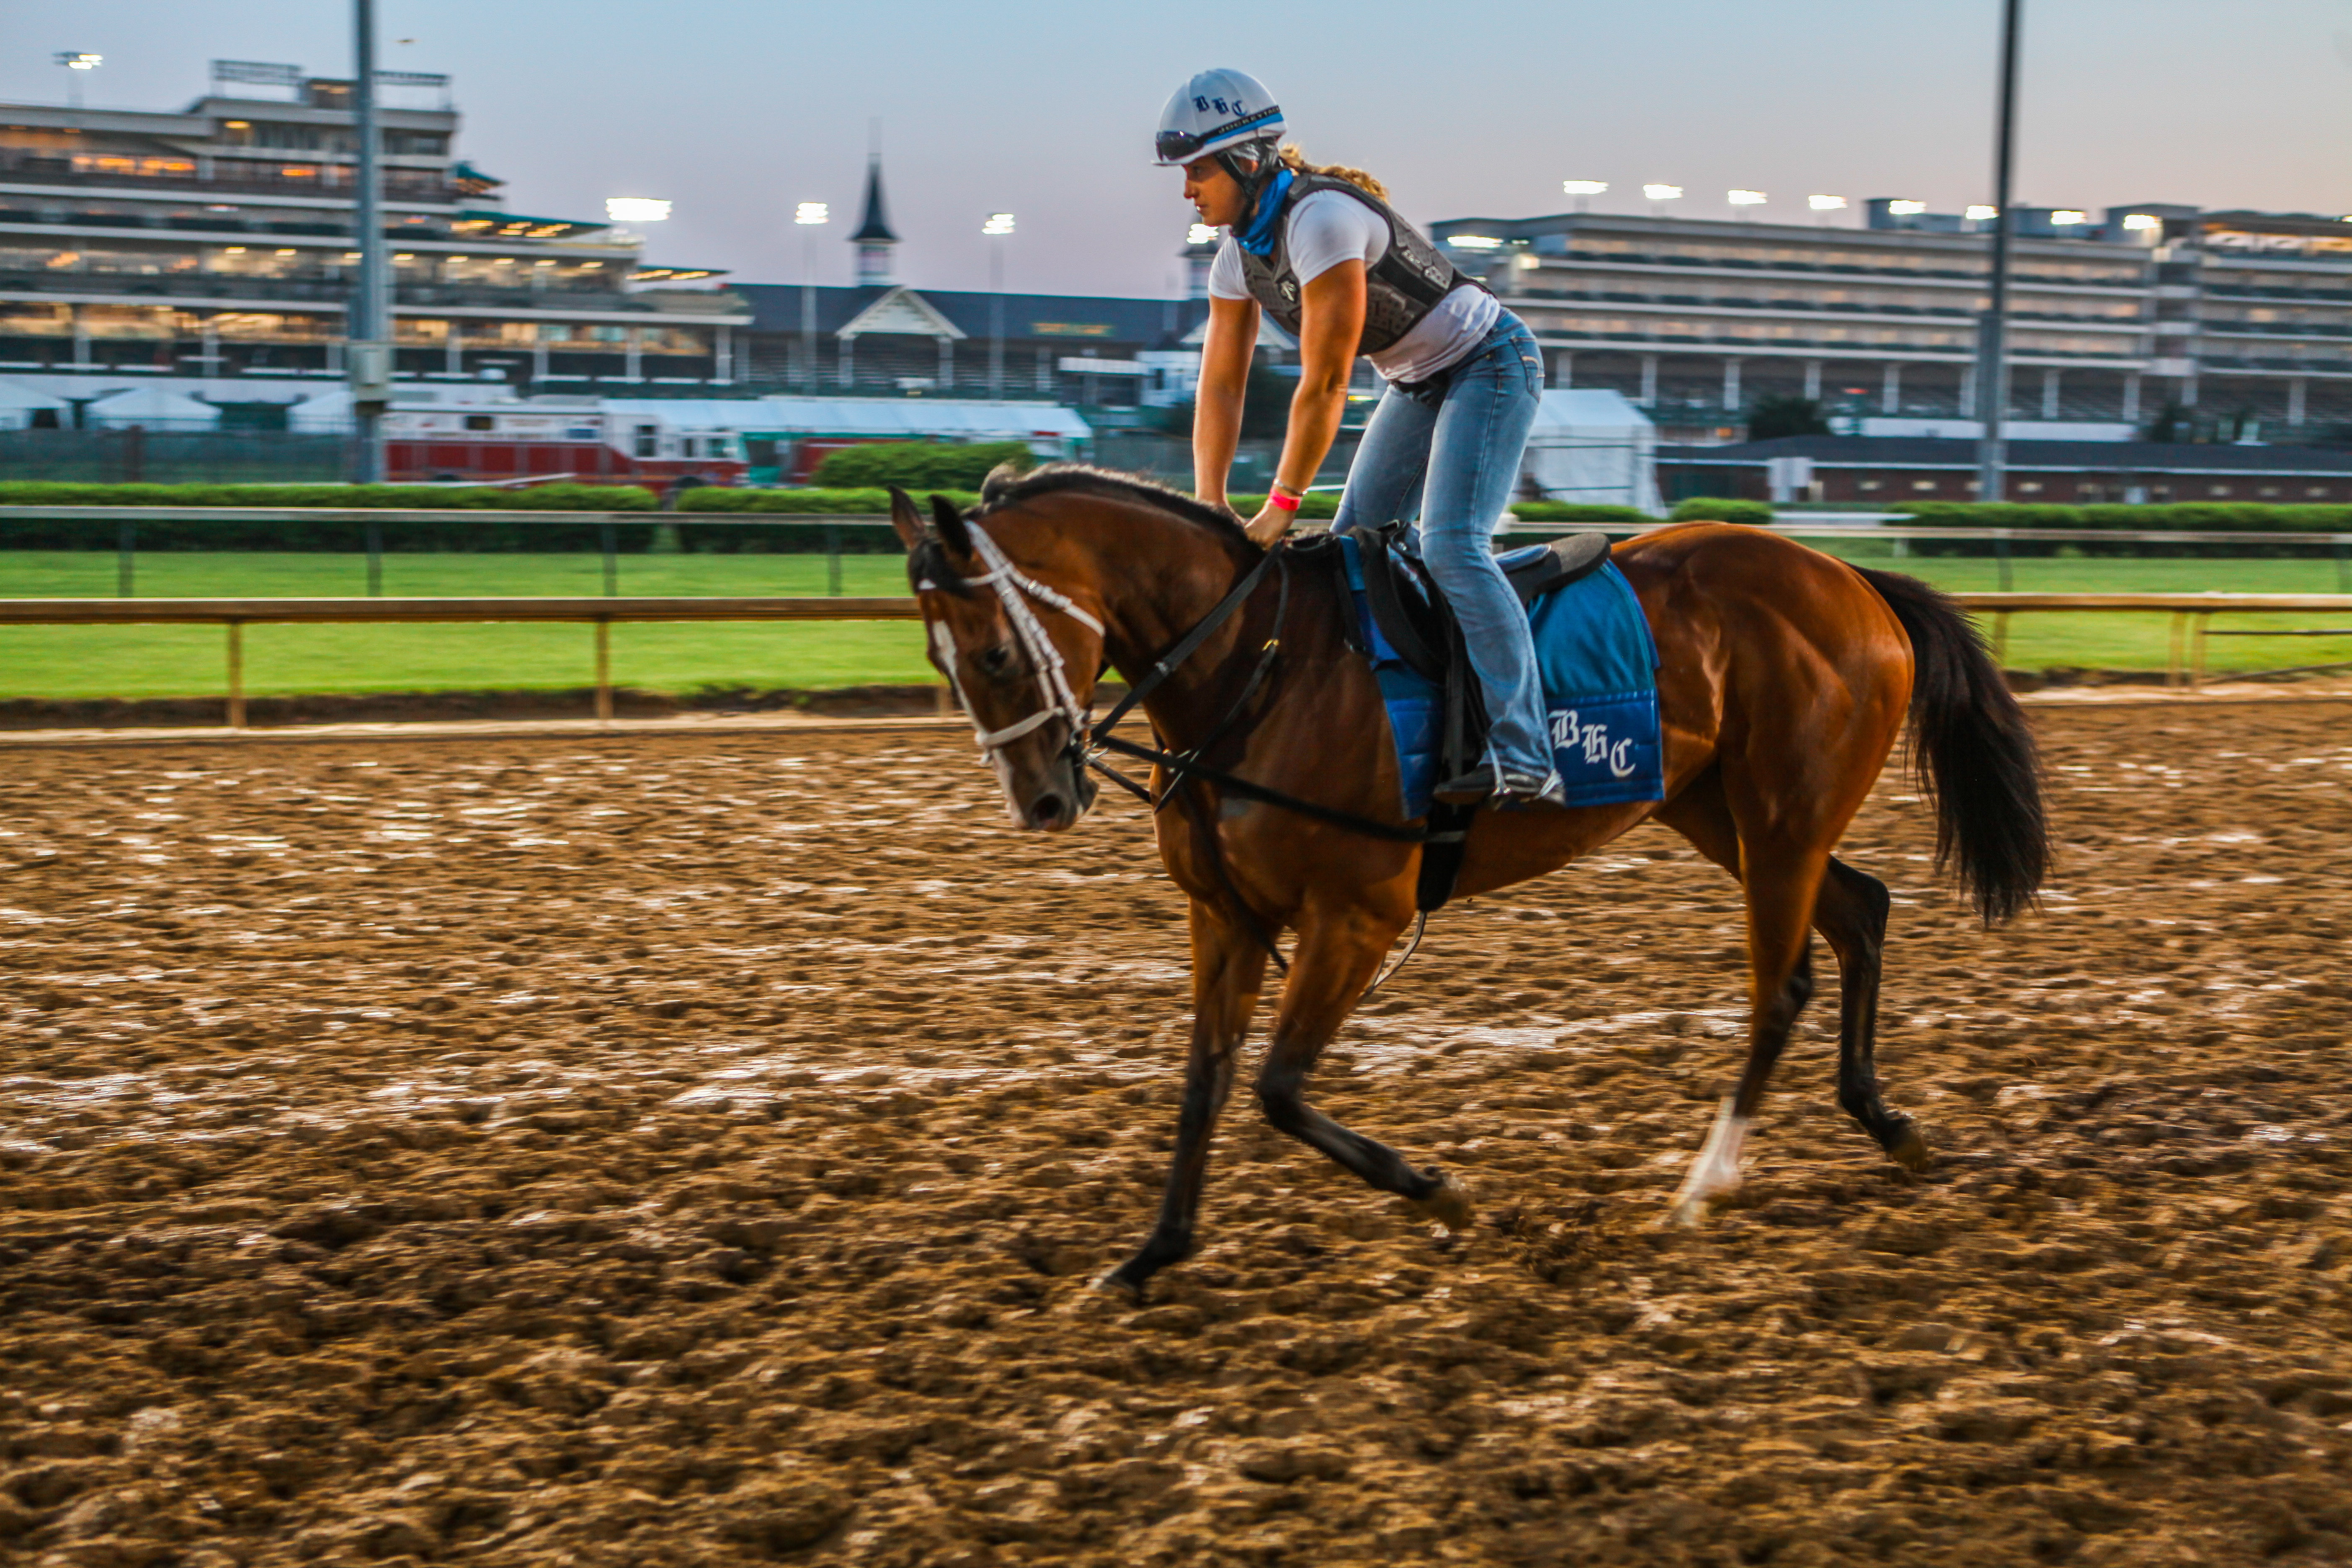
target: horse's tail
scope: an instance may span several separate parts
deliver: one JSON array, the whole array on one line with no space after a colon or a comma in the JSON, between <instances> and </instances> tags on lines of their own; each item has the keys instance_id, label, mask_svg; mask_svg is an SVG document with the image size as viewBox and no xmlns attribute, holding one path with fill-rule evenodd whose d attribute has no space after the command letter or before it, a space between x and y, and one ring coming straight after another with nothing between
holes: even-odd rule
<instances>
[{"instance_id":1,"label":"horse's tail","mask_svg":"<svg viewBox=\"0 0 2352 1568\"><path fill-rule=\"evenodd\" d=\"M1988 924L2007 919L2031 904L2048 870L2051 850L2037 747L2027 719L1971 621L1946 595L1908 575L1856 568L1900 621L1914 650L1916 670L1911 702L1914 765L1921 792L1937 805L1937 865L1953 867L1958 887Z\"/></svg>"}]
</instances>

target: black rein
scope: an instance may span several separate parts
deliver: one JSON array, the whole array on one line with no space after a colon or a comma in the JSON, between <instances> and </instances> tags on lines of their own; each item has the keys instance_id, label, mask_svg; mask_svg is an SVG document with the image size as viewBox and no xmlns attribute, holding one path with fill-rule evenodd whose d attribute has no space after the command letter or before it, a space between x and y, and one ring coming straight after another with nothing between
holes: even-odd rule
<instances>
[{"instance_id":1,"label":"black rein","mask_svg":"<svg viewBox=\"0 0 2352 1568\"><path fill-rule=\"evenodd\" d=\"M1277 542L1205 616L1166 652L1091 731L1089 740L1095 752L1111 752L1170 770L1169 792L1189 778L1196 778L1240 797L1262 803L1369 837L1393 842L1423 844L1432 837L1427 828L1388 823L1318 804L1201 763L1199 754L1231 727L1272 668L1281 639L1281 615L1242 694L1201 744L1181 754L1121 739L1110 733L1117 722L1165 682L1253 595L1269 570L1280 563L1282 599L1286 608L1289 586L1285 547ZM1150 790L1108 766L1090 752L1087 763L1157 810L1162 803Z\"/></svg>"}]
</instances>

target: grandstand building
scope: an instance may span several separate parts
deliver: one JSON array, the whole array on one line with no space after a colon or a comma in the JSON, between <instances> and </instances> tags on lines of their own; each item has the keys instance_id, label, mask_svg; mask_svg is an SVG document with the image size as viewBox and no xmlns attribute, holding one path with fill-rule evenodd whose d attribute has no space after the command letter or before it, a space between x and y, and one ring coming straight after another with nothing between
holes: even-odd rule
<instances>
[{"instance_id":1,"label":"grandstand building","mask_svg":"<svg viewBox=\"0 0 2352 1568\"><path fill-rule=\"evenodd\" d=\"M1966 419L1973 411L1976 348L1989 267L1986 221L1909 219L1910 203L1871 203L1872 227L1855 228L1578 213L1515 220L1468 218L1434 224L1433 234L1528 321L1547 350L1551 385L1613 387L1651 411L1665 434L1681 440L1735 439L1743 412L1769 395L1807 396L1852 419ZM2169 406L2276 441L2352 434L2352 224L2334 219L2153 205L2111 208L2101 222L2084 214L2021 209L2012 252L2008 418L2032 423L2140 427Z\"/></svg>"},{"instance_id":2,"label":"grandstand building","mask_svg":"<svg viewBox=\"0 0 2352 1568\"><path fill-rule=\"evenodd\" d=\"M347 304L356 271L352 216L356 142L350 82L310 76L295 66L215 61L211 90L177 113L0 104L0 373L143 374L247 381L340 377ZM457 158L459 116L446 100L446 78L383 72L382 210L394 249L393 317L399 376L449 381L494 377L554 391L726 385L739 379L735 333L751 320L740 300L709 286L710 271L641 268L638 239L599 220L527 216L507 210L499 182Z\"/></svg>"}]
</instances>

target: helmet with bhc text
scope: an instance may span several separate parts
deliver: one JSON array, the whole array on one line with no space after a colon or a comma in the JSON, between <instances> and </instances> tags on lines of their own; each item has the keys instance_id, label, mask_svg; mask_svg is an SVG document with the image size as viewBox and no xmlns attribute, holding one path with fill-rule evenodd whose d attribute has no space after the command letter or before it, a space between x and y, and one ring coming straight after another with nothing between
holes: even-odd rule
<instances>
[{"instance_id":1,"label":"helmet with bhc text","mask_svg":"<svg viewBox=\"0 0 2352 1568\"><path fill-rule=\"evenodd\" d=\"M1219 68L1196 74L1167 101L1155 140L1156 164L1162 166L1181 165L1248 142L1277 141L1286 127L1281 110L1265 86L1245 72Z\"/></svg>"}]
</instances>

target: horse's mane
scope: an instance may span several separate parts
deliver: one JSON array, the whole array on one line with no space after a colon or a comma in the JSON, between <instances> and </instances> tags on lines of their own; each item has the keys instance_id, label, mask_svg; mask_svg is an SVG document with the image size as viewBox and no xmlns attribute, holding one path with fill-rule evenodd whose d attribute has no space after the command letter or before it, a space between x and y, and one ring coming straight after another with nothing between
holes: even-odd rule
<instances>
[{"instance_id":1,"label":"horse's mane","mask_svg":"<svg viewBox=\"0 0 2352 1568\"><path fill-rule=\"evenodd\" d=\"M1000 466L983 480L981 503L971 515L975 521L1020 502L1045 495L1070 491L1138 501L1202 524L1234 541L1249 543L1241 525L1230 512L1209 505L1160 482L1133 474L1077 463L1051 463L1022 475Z\"/></svg>"}]
</instances>

